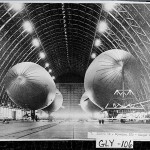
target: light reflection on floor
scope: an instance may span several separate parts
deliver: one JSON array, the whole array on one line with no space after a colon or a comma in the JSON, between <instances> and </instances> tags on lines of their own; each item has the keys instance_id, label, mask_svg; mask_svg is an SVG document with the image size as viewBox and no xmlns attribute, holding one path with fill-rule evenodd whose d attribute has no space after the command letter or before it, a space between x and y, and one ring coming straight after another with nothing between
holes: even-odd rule
<instances>
[{"instance_id":1,"label":"light reflection on floor","mask_svg":"<svg viewBox=\"0 0 150 150\"><path fill-rule=\"evenodd\" d=\"M116 121L114 122L105 122L105 124L99 124L98 121L75 121L71 120L73 121L65 121L55 126L27 135L26 135L20 138L25 139L88 139L87 134L88 136L88 132L114 132L139 133L150 133L150 124L134 123L134 124L129 123L121 124L121 123ZM0 124L0 136L15 132L20 131L26 130L30 128L33 128L45 125L51 124L51 122L45 121L42 121L38 122L11 122L8 124ZM0 137L1 140L3 138L1 137Z\"/></svg>"}]
</instances>

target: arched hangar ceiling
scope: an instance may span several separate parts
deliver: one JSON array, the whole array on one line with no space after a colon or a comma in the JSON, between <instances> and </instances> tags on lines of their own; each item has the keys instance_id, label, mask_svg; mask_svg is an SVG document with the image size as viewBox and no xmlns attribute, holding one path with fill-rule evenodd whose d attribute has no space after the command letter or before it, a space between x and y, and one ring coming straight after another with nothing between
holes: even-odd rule
<instances>
[{"instance_id":1,"label":"arched hangar ceiling","mask_svg":"<svg viewBox=\"0 0 150 150\"><path fill-rule=\"evenodd\" d=\"M106 3L104 4L98 3L42 3L38 4L34 3L25 3L21 9L16 10L14 5L6 3L1 3L0 6L0 97L2 102L8 99L7 95L5 93L4 84L3 82L6 74L9 68L18 63L26 61L29 61L37 63L46 68L50 73L50 74L56 78L56 82L61 82L61 79L65 80L65 76L70 77L72 73L78 81L82 82L87 68L95 56L107 50L116 48L125 50L131 52L137 59L139 63L139 68L141 65L141 89L138 93L141 100L148 99L150 95L149 91L150 85L150 17L150 4L132 4L122 3L114 4ZM45 58L41 57L41 52L45 53ZM73 83L74 77L73 79L68 81Z\"/></svg>"}]
</instances>

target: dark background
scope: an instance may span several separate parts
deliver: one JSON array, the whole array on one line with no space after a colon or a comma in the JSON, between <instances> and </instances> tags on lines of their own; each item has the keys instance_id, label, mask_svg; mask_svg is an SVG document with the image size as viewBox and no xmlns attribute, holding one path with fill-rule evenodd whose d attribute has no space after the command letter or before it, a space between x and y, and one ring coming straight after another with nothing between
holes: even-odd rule
<instances>
[{"instance_id":1,"label":"dark background","mask_svg":"<svg viewBox=\"0 0 150 150\"><path fill-rule=\"evenodd\" d=\"M0 144L0 150L92 150L96 149L96 141L69 141L65 140L67 141L1 141ZM150 150L150 142L143 142L138 141L134 142L134 150ZM105 150L109 149L107 148L105 148ZM112 150L116 150L115 148ZM121 149L116 149L119 150Z\"/></svg>"}]
</instances>

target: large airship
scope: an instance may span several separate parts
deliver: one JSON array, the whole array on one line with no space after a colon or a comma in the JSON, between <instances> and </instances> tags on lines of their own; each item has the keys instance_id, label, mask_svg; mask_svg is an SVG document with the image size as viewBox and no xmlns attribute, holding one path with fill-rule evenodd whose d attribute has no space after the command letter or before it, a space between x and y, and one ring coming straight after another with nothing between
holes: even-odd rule
<instances>
[{"instance_id":1,"label":"large airship","mask_svg":"<svg viewBox=\"0 0 150 150\"><path fill-rule=\"evenodd\" d=\"M24 108L30 109L32 110L36 110L44 108L50 105L53 101L55 97L56 89L55 83L54 82L52 78L49 74L44 68L37 64L30 62L21 62L23 63L19 63L14 66L7 72L5 80L5 88L8 95L11 100L18 105Z\"/></svg>"},{"instance_id":2,"label":"large airship","mask_svg":"<svg viewBox=\"0 0 150 150\"><path fill-rule=\"evenodd\" d=\"M82 96L80 101L80 105L81 107L85 112L89 114L93 114L96 113L101 112L102 109L96 105L91 101L87 95L86 91Z\"/></svg>"},{"instance_id":3,"label":"large airship","mask_svg":"<svg viewBox=\"0 0 150 150\"><path fill-rule=\"evenodd\" d=\"M130 89L134 93L136 92L139 86L138 81L139 83L139 78L140 72L138 64L134 56L130 53L126 51L118 49L112 49L114 50L109 50L104 52L95 58L88 68L85 75L84 82L84 87L87 94L91 101L98 106L102 108L102 109L106 107L113 97L114 94L116 90L126 89ZM123 103L123 100L119 102Z\"/></svg>"},{"instance_id":4,"label":"large airship","mask_svg":"<svg viewBox=\"0 0 150 150\"><path fill-rule=\"evenodd\" d=\"M57 111L62 107L63 101L63 97L60 91L57 89L56 91L56 95L53 102L48 106L43 109L42 110L48 114L52 114L50 113Z\"/></svg>"}]
</instances>

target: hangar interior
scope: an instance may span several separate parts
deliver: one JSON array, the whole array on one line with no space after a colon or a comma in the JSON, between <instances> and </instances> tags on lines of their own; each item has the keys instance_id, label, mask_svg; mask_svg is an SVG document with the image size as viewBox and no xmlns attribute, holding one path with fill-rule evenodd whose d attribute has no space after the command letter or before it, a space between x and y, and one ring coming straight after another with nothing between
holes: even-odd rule
<instances>
[{"instance_id":1,"label":"hangar interior","mask_svg":"<svg viewBox=\"0 0 150 150\"><path fill-rule=\"evenodd\" d=\"M5 88L5 78L8 70L18 63L27 62L32 62L38 64L47 70L53 79L57 87L63 96L63 108L54 113L57 116L74 118L78 119L86 116L79 104L81 97L85 91L84 86L84 80L85 74L89 66L94 60L99 55L102 53L112 49L120 49L131 53L136 59L140 70L139 75L139 84L140 88L134 94L140 103L146 101L143 106L144 106L145 111L150 112L150 102L149 104L150 96L150 3L127 3L107 2L105 3L0 3L0 119L6 118L21 119L27 110L14 103L9 97Z\"/></svg>"}]
</instances>

